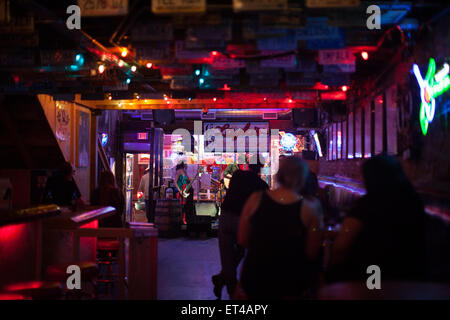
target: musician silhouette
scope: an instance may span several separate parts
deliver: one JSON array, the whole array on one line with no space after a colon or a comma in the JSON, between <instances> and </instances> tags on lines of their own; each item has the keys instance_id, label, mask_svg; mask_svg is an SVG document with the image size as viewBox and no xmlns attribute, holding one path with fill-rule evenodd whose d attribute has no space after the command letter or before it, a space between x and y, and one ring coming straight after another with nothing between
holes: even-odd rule
<instances>
[{"instance_id":1,"label":"musician silhouette","mask_svg":"<svg viewBox=\"0 0 450 320\"><path fill-rule=\"evenodd\" d=\"M192 219L195 214L194 209L195 211L194 204L194 191L191 185L190 190L186 190L186 188L189 184L189 179L186 173L186 167L184 162L180 162L176 167L176 172L175 185L178 191L179 198L182 200L183 224L189 224L192 220Z\"/></svg>"}]
</instances>

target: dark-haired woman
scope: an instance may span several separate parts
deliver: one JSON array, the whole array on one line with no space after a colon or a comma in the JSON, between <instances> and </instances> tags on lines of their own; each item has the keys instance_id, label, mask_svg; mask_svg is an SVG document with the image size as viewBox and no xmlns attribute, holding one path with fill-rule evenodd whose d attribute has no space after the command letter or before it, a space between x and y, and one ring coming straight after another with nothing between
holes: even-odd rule
<instances>
[{"instance_id":1,"label":"dark-haired woman","mask_svg":"<svg viewBox=\"0 0 450 320\"><path fill-rule=\"evenodd\" d=\"M319 256L322 234L322 220L320 212L320 208L316 208L312 202L304 200L299 191L301 190L308 172L307 164L297 157L286 157L281 160L277 176L280 187L272 191L257 192L250 196L244 207L241 217L238 235L238 243L249 250L244 261L241 279L241 285L248 299L282 299L303 298L317 275L318 271L316 262Z\"/></svg>"},{"instance_id":2,"label":"dark-haired woman","mask_svg":"<svg viewBox=\"0 0 450 320\"><path fill-rule=\"evenodd\" d=\"M426 218L421 200L404 173L399 163L394 157L382 154L369 159L363 164L362 171L367 194L357 200L352 212L343 220L341 229L334 242L332 249L331 264L328 276L328 281L346 281L367 279L367 268L371 265L377 265L381 270L383 280L406 280L415 281L424 280L426 272L425 268Z\"/></svg>"}]
</instances>

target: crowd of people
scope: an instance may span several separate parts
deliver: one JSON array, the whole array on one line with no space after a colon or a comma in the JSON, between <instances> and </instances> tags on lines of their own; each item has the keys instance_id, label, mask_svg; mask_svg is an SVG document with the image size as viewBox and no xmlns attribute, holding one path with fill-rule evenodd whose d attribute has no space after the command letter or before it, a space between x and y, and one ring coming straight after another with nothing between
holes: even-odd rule
<instances>
[{"instance_id":1,"label":"crowd of people","mask_svg":"<svg viewBox=\"0 0 450 320\"><path fill-rule=\"evenodd\" d=\"M318 288L327 283L346 281L367 281L367 268L371 265L378 265L383 272L383 279L387 281L426 281L425 222L426 216L420 199L395 158L381 153L363 163L362 172L367 194L356 200L350 212L342 219L340 227L333 239L328 261L324 261L324 220L337 221L335 210L331 210L328 201L320 195L317 176L309 170L306 162L295 156L281 158L277 177L278 187L272 190L257 176L261 168L255 165L248 171L235 170L232 175L228 191L225 197L219 227L219 245L222 268L220 273L212 277L215 295L220 299L225 286L231 299L310 299L316 297ZM243 259L240 275L236 270Z\"/></svg>"},{"instance_id":2,"label":"crowd of people","mask_svg":"<svg viewBox=\"0 0 450 320\"><path fill-rule=\"evenodd\" d=\"M352 208L340 222L340 228L331 239L326 239L325 225L331 221L334 225L339 218L320 188L315 174L309 170L307 163L295 156L280 158L279 168L276 175L277 187L272 190L260 177L262 162L252 158L247 171L232 165L224 171L224 179L229 180L220 216L218 233L221 264L221 271L212 277L215 295L221 299L224 286L231 299L307 299L316 297L317 289L326 283L346 281L366 281L368 265L376 265L382 270L384 281L421 281L427 279L426 256L426 217L422 202L395 157L382 154L371 158L362 165L362 172L366 194L355 201ZM73 178L74 171L70 163L64 163L60 171L48 180L43 201L73 208L84 204ZM121 191L116 187L113 173L106 171L101 173L98 188L91 194L91 205L110 205L116 207L116 215L102 221L102 227L123 227L124 199ZM180 193L188 181L184 165L177 166L177 188ZM193 211L193 200L190 196L182 207L188 212ZM332 245L325 256L324 252L324 240L331 240ZM147 216L150 222L154 219L147 208ZM142 190L148 190L144 177ZM241 263L241 272L237 272Z\"/></svg>"}]
</instances>

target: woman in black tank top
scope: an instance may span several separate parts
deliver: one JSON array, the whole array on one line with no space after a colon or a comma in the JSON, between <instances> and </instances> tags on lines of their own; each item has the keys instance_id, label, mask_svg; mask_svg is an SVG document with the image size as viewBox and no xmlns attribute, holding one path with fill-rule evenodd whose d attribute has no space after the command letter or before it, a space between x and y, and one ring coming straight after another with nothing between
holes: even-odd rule
<instances>
[{"instance_id":1,"label":"woman in black tank top","mask_svg":"<svg viewBox=\"0 0 450 320\"><path fill-rule=\"evenodd\" d=\"M239 232L239 243L248 249L241 274L241 285L249 299L277 299L302 297L318 270L313 267L313 263L317 258L320 250L321 236L321 210L309 201L302 199L298 192L301 188L307 173L307 165L297 157L290 157L282 160L277 176L281 187L273 191L254 193L247 202L242 213Z\"/></svg>"}]
</instances>

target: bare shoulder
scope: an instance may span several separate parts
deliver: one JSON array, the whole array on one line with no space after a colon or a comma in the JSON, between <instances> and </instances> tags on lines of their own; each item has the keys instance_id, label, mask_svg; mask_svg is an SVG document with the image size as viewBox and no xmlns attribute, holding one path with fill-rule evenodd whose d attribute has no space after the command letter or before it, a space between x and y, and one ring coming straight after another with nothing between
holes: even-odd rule
<instances>
[{"instance_id":1,"label":"bare shoulder","mask_svg":"<svg viewBox=\"0 0 450 320\"><path fill-rule=\"evenodd\" d=\"M242 213L243 215L248 217L250 216L255 212L259 205L264 191L257 191L250 195L245 204Z\"/></svg>"}]
</instances>

